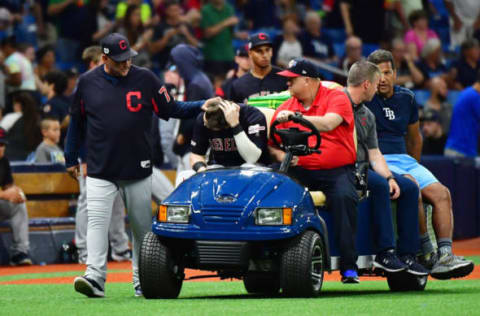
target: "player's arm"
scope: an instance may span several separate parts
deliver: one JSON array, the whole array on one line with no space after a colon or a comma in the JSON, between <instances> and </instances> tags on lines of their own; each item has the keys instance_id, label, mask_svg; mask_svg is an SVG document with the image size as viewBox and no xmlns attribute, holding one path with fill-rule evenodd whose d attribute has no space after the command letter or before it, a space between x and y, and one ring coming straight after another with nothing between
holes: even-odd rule
<instances>
[{"instance_id":1,"label":"player's arm","mask_svg":"<svg viewBox=\"0 0 480 316\"><path fill-rule=\"evenodd\" d=\"M423 140L420 132L419 125L419 121L416 122L408 125L407 131L406 140L407 153L418 161L420 161L421 156L421 152L423 144Z\"/></svg>"},{"instance_id":2,"label":"player's arm","mask_svg":"<svg viewBox=\"0 0 480 316\"><path fill-rule=\"evenodd\" d=\"M198 115L194 126L191 142L190 166L191 166L193 170L197 172L202 171L206 168L207 165L205 156L209 147L209 138L208 131L203 123L203 113Z\"/></svg>"},{"instance_id":3,"label":"player's arm","mask_svg":"<svg viewBox=\"0 0 480 316\"><path fill-rule=\"evenodd\" d=\"M200 155L192 153L190 155L190 165L193 170L197 172L199 172L205 170L207 166L206 160L204 155Z\"/></svg>"},{"instance_id":4,"label":"player's arm","mask_svg":"<svg viewBox=\"0 0 480 316\"><path fill-rule=\"evenodd\" d=\"M225 116L226 121L232 129L234 137L238 152L245 162L250 163L256 163L261 155L262 151L247 135L239 121L240 113L240 107L236 104L228 102L223 102L219 104Z\"/></svg>"},{"instance_id":5,"label":"player's arm","mask_svg":"<svg viewBox=\"0 0 480 316\"><path fill-rule=\"evenodd\" d=\"M64 153L66 166L67 170L72 176L76 178L79 172L78 159L82 150L82 145L84 144L85 134L85 125L84 102L81 95L82 80L80 79L75 92L73 103L70 110L70 123L68 127L65 145L65 149Z\"/></svg>"},{"instance_id":6,"label":"player's arm","mask_svg":"<svg viewBox=\"0 0 480 316\"><path fill-rule=\"evenodd\" d=\"M393 176L393 175L389 169L387 164L382 154L378 148L368 150L369 161L371 166L373 170L383 177L387 179L389 185L389 189L392 199L398 198L400 194L400 189Z\"/></svg>"},{"instance_id":7,"label":"player's arm","mask_svg":"<svg viewBox=\"0 0 480 316\"><path fill-rule=\"evenodd\" d=\"M353 26L350 15L350 10L351 6L349 2L345 1L341 1L340 4L340 8L341 14L345 27L345 29L347 36L352 36L354 35L354 31Z\"/></svg>"}]
</instances>

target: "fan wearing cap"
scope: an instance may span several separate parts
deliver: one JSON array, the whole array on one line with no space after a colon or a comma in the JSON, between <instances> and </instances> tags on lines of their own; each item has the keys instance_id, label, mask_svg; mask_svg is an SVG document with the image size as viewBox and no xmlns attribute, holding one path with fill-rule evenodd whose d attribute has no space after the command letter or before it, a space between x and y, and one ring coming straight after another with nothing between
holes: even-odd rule
<instances>
[{"instance_id":1,"label":"fan wearing cap","mask_svg":"<svg viewBox=\"0 0 480 316\"><path fill-rule=\"evenodd\" d=\"M275 111L272 121L278 120L283 123L279 124L276 128L288 128L292 126L305 129L297 124L287 120L290 116L296 112L302 113L304 119L308 120L320 131L322 138L320 149L321 154L316 153L306 156L294 157L288 173L310 189L323 191L327 197L328 207L333 217L335 237L340 249L340 268L343 276L354 279L353 275L345 275L349 271L355 271L357 256L354 243L356 224L356 212L358 197L354 182L354 166L356 159L356 151L354 143L354 120L352 107L348 98L343 92L335 89L329 89L322 86L316 66L311 62L302 58L291 60L288 69L277 74L288 78L289 91L292 96ZM273 141L269 139L270 151L276 161L282 161L285 153L277 148L273 147ZM308 141L312 147L316 140L312 136Z\"/></svg>"},{"instance_id":2,"label":"fan wearing cap","mask_svg":"<svg viewBox=\"0 0 480 316\"><path fill-rule=\"evenodd\" d=\"M217 95L218 95L225 99L231 99L231 92L234 81L241 77L249 72L251 67L250 62L248 55L248 52L245 46L241 46L236 52L235 58L234 60L237 66L227 74L227 78L221 86L221 88L217 91Z\"/></svg>"},{"instance_id":3,"label":"fan wearing cap","mask_svg":"<svg viewBox=\"0 0 480 316\"><path fill-rule=\"evenodd\" d=\"M273 53L272 48L272 43L267 33L258 33L250 37L248 43L248 55L250 59L252 68L250 72L235 81L232 86L231 96L231 100L237 103L246 103L249 97L265 95L286 90L287 88L286 78L276 74L282 70L278 67L272 66L271 61Z\"/></svg>"},{"instance_id":4,"label":"fan wearing cap","mask_svg":"<svg viewBox=\"0 0 480 316\"><path fill-rule=\"evenodd\" d=\"M2 128L0 128L0 209L0 221L9 220L13 236L13 241L11 249L10 265L31 265L32 262L28 254L29 248L28 226L29 224L27 211L25 201L25 196L22 190L18 187L14 185L12 174L9 161L5 154L5 149L8 142L6 139L6 131Z\"/></svg>"},{"instance_id":5,"label":"fan wearing cap","mask_svg":"<svg viewBox=\"0 0 480 316\"><path fill-rule=\"evenodd\" d=\"M425 111L422 117L420 117L422 133L424 137L422 151L422 155L443 155L445 146L447 140L447 136L444 131L441 124L441 119L440 115L437 111L429 109Z\"/></svg>"},{"instance_id":6,"label":"fan wearing cap","mask_svg":"<svg viewBox=\"0 0 480 316\"><path fill-rule=\"evenodd\" d=\"M75 290L89 297L104 297L108 244L108 232L113 202L119 191L127 209L133 240L133 283L136 295L141 295L138 271L138 260L141 243L145 235L151 228L152 163L151 136L152 114L166 120L171 117L180 118L194 118L201 112L202 105L206 106L212 101L177 102L173 99L157 77L150 70L132 65L131 60L137 53L131 49L127 38L117 32L106 36L101 42L104 64L80 75L71 110L71 122L68 129L65 153L67 171L76 178L79 173L78 157L80 148L84 140L86 140L88 173L86 181L88 217L87 238L87 268L84 276L75 278L74 283Z\"/></svg>"}]
</instances>

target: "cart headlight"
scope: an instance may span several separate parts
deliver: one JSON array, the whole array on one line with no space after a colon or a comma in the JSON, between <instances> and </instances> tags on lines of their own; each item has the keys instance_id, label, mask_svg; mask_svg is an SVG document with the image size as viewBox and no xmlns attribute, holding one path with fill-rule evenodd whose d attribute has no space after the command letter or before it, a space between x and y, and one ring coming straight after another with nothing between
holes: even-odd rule
<instances>
[{"instance_id":1,"label":"cart headlight","mask_svg":"<svg viewBox=\"0 0 480 316\"><path fill-rule=\"evenodd\" d=\"M258 225L292 225L292 208L260 208L256 210L255 223Z\"/></svg>"},{"instance_id":2,"label":"cart headlight","mask_svg":"<svg viewBox=\"0 0 480 316\"><path fill-rule=\"evenodd\" d=\"M165 205L161 205L159 209L158 216L158 222L183 223L188 223L190 214L190 206Z\"/></svg>"}]
</instances>

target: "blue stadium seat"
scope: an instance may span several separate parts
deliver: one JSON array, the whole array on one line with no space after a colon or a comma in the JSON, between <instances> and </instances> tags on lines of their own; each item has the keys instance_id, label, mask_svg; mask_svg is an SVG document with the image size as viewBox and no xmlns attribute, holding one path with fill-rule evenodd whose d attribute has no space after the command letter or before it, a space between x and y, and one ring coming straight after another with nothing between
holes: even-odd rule
<instances>
[{"instance_id":1,"label":"blue stadium seat","mask_svg":"<svg viewBox=\"0 0 480 316\"><path fill-rule=\"evenodd\" d=\"M456 102L458 97L461 92L462 91L453 90L449 90L449 92L447 98L448 102L453 105L455 105Z\"/></svg>"},{"instance_id":2,"label":"blue stadium seat","mask_svg":"<svg viewBox=\"0 0 480 316\"><path fill-rule=\"evenodd\" d=\"M343 28L339 29L333 28L323 28L322 31L325 34L330 37L331 40L335 43L340 43L344 44L345 41L347 37L344 29Z\"/></svg>"},{"instance_id":3,"label":"blue stadium seat","mask_svg":"<svg viewBox=\"0 0 480 316\"><path fill-rule=\"evenodd\" d=\"M419 106L423 107L427 100L429 99L431 94L429 90L413 90L416 100L419 105Z\"/></svg>"},{"instance_id":4,"label":"blue stadium seat","mask_svg":"<svg viewBox=\"0 0 480 316\"><path fill-rule=\"evenodd\" d=\"M363 56L367 56L374 51L380 48L381 47L377 44L368 44L364 43L362 52Z\"/></svg>"},{"instance_id":5,"label":"blue stadium seat","mask_svg":"<svg viewBox=\"0 0 480 316\"><path fill-rule=\"evenodd\" d=\"M335 54L338 58L342 58L345 54L345 46L343 42L341 43L333 43L333 47Z\"/></svg>"}]
</instances>

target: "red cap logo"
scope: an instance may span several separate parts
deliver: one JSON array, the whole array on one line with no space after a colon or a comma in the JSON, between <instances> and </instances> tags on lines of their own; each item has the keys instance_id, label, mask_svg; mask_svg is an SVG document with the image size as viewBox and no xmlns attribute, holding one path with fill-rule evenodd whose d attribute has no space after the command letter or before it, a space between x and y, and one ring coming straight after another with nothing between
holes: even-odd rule
<instances>
[{"instance_id":1,"label":"red cap logo","mask_svg":"<svg viewBox=\"0 0 480 316\"><path fill-rule=\"evenodd\" d=\"M258 38L262 40L266 40L267 38L266 34L264 33L259 33L258 36Z\"/></svg>"},{"instance_id":2,"label":"red cap logo","mask_svg":"<svg viewBox=\"0 0 480 316\"><path fill-rule=\"evenodd\" d=\"M127 44L125 40L120 40L119 43L119 47L123 50L127 49Z\"/></svg>"}]
</instances>

